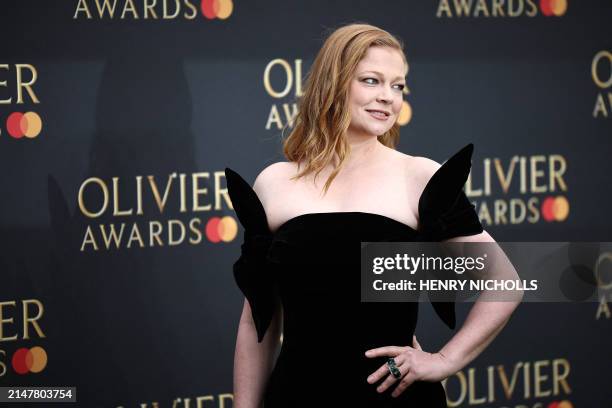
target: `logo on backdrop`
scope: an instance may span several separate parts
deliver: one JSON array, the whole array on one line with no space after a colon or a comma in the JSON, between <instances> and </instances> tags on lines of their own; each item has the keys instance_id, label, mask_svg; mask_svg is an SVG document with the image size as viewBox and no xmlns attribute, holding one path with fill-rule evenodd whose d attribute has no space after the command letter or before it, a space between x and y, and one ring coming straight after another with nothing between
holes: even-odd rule
<instances>
[{"instance_id":1,"label":"logo on backdrop","mask_svg":"<svg viewBox=\"0 0 612 408\"><path fill-rule=\"evenodd\" d=\"M200 214L222 209L223 202L229 207L231 202L226 188L221 188L221 182L224 178L224 172L216 171L212 173L212 184L211 188L211 172L200 172L188 174L175 172L163 178L158 178L154 175L126 177L113 177L109 180L91 176L80 184L77 198L79 211L86 221L84 228L81 232L80 251L91 251L153 247L174 246L185 244L197 245L207 241L213 243L232 241L236 237L238 228L236 220L233 216L213 216L203 220Z\"/></svg>"},{"instance_id":2,"label":"logo on backdrop","mask_svg":"<svg viewBox=\"0 0 612 408\"><path fill-rule=\"evenodd\" d=\"M296 100L303 95L302 85L303 83L303 64L302 59L296 59L292 62L281 58L277 58L270 61L266 66L263 73L263 83L266 93L275 100L272 104L266 119L265 126L265 130L281 130L285 128L292 128L298 112ZM398 123L403 126L409 123L412 117L412 108L408 102L404 100L402 106L398 119ZM405 87L403 91L404 95L409 95L408 87Z\"/></svg>"},{"instance_id":3,"label":"logo on backdrop","mask_svg":"<svg viewBox=\"0 0 612 408\"><path fill-rule=\"evenodd\" d=\"M199 15L206 20L219 19L224 20L230 17L233 11L233 0L227 0L146 0L78 0L72 19L103 19L134 20L174 20L178 19L195 20Z\"/></svg>"},{"instance_id":4,"label":"logo on backdrop","mask_svg":"<svg viewBox=\"0 0 612 408\"><path fill-rule=\"evenodd\" d=\"M507 160L496 158L483 158L481 168L474 165L466 183L465 192L468 197L475 199L477 211L481 220L490 225L513 225L527 223L533 224L541 221L550 222L565 222L569 216L570 204L565 194L568 189L564 176L567 170L567 159L561 154L549 154L548 155L514 156ZM478 185L474 180L475 171L480 173Z\"/></svg>"},{"instance_id":5,"label":"logo on backdrop","mask_svg":"<svg viewBox=\"0 0 612 408\"><path fill-rule=\"evenodd\" d=\"M612 94L611 90L612 86L612 52L605 50L601 50L594 55L591 64L591 74L593 82L597 88L597 95L595 99L595 105L593 111L593 118L608 118L612 112Z\"/></svg>"},{"instance_id":6,"label":"logo on backdrop","mask_svg":"<svg viewBox=\"0 0 612 408\"><path fill-rule=\"evenodd\" d=\"M164 406L170 406L174 408L205 408L209 407L226 408L233 407L234 395L230 393L222 393L218 394L212 394L194 397L181 397L175 398L168 404L161 404L157 401L151 402L151 408L158 408ZM147 408L149 403L145 402L141 402L138 406L142 408ZM124 408L123 406L119 406L116 408Z\"/></svg>"},{"instance_id":7,"label":"logo on backdrop","mask_svg":"<svg viewBox=\"0 0 612 408\"><path fill-rule=\"evenodd\" d=\"M463 17L474 18L485 18L489 17L498 18L515 18L524 16L532 18L540 15L548 17L561 17L566 13L568 5L566 0L510 0L506 2L495 0L439 0L436 15L437 18L459 18Z\"/></svg>"},{"instance_id":8,"label":"logo on backdrop","mask_svg":"<svg viewBox=\"0 0 612 408\"><path fill-rule=\"evenodd\" d=\"M37 81L38 75L36 68L30 64L0 64L0 105L17 105L7 116L0 119L4 124L4 129L0 128L0 136L5 131L11 137L15 139L33 139L40 135L42 128L42 120L38 113L32 110L29 110L20 105L40 104L40 102L34 90L34 85Z\"/></svg>"},{"instance_id":9,"label":"logo on backdrop","mask_svg":"<svg viewBox=\"0 0 612 408\"><path fill-rule=\"evenodd\" d=\"M32 341L46 337L41 327L40 320L45 312L42 302L36 299L26 299L22 300L0 301L0 378L11 375L21 375L36 374L41 372L47 367L47 353L43 347L36 345L32 345Z\"/></svg>"},{"instance_id":10,"label":"logo on backdrop","mask_svg":"<svg viewBox=\"0 0 612 408\"><path fill-rule=\"evenodd\" d=\"M506 364L490 365L484 368L478 367L472 367L466 368L452 375L443 381L447 396L448 407L471 406L504 407L529 408L573 408L573 404L567 399L572 391L568 381L571 370L570 362L565 358L557 358L550 360L520 361L510 365Z\"/></svg>"}]
</instances>

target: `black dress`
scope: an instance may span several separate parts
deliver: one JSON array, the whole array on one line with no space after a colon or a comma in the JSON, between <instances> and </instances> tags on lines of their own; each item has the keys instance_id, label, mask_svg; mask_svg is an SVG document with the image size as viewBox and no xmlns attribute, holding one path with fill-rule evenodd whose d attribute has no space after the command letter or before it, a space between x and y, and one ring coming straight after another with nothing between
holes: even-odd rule
<instances>
[{"instance_id":1,"label":"black dress","mask_svg":"<svg viewBox=\"0 0 612 408\"><path fill-rule=\"evenodd\" d=\"M396 398L390 396L395 384L382 393L376 391L377 384L367 384L367 377L386 362L385 358L367 358L364 353L367 349L391 345L404 346L411 345L418 314L418 303L361 303L360 298L360 242L397 241L438 241L453 237L477 234L484 231L475 210L462 189L470 170L473 145L468 144L444 163L429 180L419 200L419 224L416 230L403 223L383 215L364 212L342 212L308 213L291 218L271 234L263 206L252 188L242 177L229 168L225 169L228 190L233 206L244 229L242 252L233 269L235 280L249 302L260 343L270 323L279 301L283 310L283 343L264 395L264 408L313 407L446 407L446 398L441 382L415 382ZM433 302L434 308L439 317L451 328L455 327L454 303Z\"/></svg>"}]
</instances>

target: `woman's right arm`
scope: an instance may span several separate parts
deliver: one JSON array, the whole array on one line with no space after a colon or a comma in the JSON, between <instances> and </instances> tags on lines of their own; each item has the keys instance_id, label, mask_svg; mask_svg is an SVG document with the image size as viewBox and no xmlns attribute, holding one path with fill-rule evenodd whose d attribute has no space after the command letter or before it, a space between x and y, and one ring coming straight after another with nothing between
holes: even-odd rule
<instances>
[{"instance_id":1,"label":"woman's right arm","mask_svg":"<svg viewBox=\"0 0 612 408\"><path fill-rule=\"evenodd\" d=\"M280 336L282 332L282 311L280 303L275 313L261 343L258 343L256 328L252 318L250 305L245 297L244 305L238 329L234 360L234 372L233 379L234 395L233 408L257 408L261 407L264 392L275 362L280 346Z\"/></svg>"}]
</instances>

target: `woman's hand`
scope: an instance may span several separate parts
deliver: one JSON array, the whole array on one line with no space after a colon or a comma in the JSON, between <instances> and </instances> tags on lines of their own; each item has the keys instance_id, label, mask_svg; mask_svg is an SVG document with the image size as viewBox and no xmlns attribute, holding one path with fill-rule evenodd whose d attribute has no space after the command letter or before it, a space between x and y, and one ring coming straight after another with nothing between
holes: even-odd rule
<instances>
[{"instance_id":1,"label":"woman's hand","mask_svg":"<svg viewBox=\"0 0 612 408\"><path fill-rule=\"evenodd\" d=\"M413 336L413 347L408 346L404 347L390 346L377 348L366 351L366 357L371 358L381 357L394 358L397 366L403 377L398 380L390 373L389 368L386 362L367 379L368 383L373 384L384 378L386 379L377 387L377 391L381 393L388 389L393 384L399 380L399 383L391 395L395 397L399 396L409 386L415 381L439 381L453 374L453 369L450 362L440 353L430 353L423 351L415 336Z\"/></svg>"}]
</instances>

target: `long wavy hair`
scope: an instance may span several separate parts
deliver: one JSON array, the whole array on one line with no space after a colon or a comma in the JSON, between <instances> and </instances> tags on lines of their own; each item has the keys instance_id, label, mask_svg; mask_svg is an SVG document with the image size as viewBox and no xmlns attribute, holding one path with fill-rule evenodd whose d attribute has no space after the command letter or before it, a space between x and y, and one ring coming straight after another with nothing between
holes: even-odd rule
<instances>
[{"instance_id":1,"label":"long wavy hair","mask_svg":"<svg viewBox=\"0 0 612 408\"><path fill-rule=\"evenodd\" d=\"M283 152L287 159L305 165L303 170L291 179L296 179L314 172L316 177L330 162L335 166L325 184L323 194L327 192L333 180L337 175L350 154L350 147L346 139L346 134L351 121L348 99L351 84L357 65L364 57L369 48L375 46L392 48L399 51L408 68L402 41L384 30L368 24L355 23L340 27L329 35L317 55L306 77L303 95L297 102L298 110L294 123L294 128L283 142ZM399 140L399 125L397 121L388 132L378 136L378 140L387 147L395 148Z\"/></svg>"}]
</instances>

